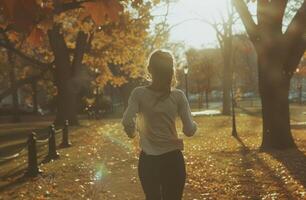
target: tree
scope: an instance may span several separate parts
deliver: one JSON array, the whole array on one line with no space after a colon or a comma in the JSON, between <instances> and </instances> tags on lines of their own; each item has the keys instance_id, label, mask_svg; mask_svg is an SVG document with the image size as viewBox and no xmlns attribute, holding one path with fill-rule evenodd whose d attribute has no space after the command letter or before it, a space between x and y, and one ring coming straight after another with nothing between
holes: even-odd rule
<instances>
[{"instance_id":1,"label":"tree","mask_svg":"<svg viewBox=\"0 0 306 200\"><path fill-rule=\"evenodd\" d=\"M139 49L140 51L136 52L135 57L141 62L137 62L140 67L137 67L138 71L134 76L126 77L124 78L125 82L119 86L119 90L125 107L126 107L128 102L128 98L132 90L136 87L140 85L148 84L147 73L147 59L152 52L156 49L167 49L172 51L176 60L176 68L180 65L181 60L181 56L182 50L181 50L184 46L180 43L170 43L169 40L170 30L177 25L169 26L167 19L171 4L177 0L164 0L160 1L158 0L153 2L155 6L158 2L159 9L164 8L165 10L164 12L158 15L153 15L149 12L146 16L153 20L152 21L150 28L148 32L146 32L147 36L144 38L143 43L141 38L137 38L141 39ZM112 70L113 74L122 74L122 72L113 69L113 65ZM144 31L143 27L142 25L142 29L138 30L138 32Z\"/></svg>"},{"instance_id":2,"label":"tree","mask_svg":"<svg viewBox=\"0 0 306 200\"><path fill-rule=\"evenodd\" d=\"M46 73L45 69L40 72L42 73L37 72L36 68L30 68L27 62L16 55L14 51L8 50L1 51L2 58L2 62L1 64L3 68L1 70L1 80L3 81L1 90L0 99L1 102L6 96L12 95L12 108L13 122L20 122L20 108L19 104L24 102L20 101L23 99L20 95L22 91L20 89L21 85L30 84L36 80L40 78ZM1 43L2 41L4 45L11 46L11 41L15 41L18 37L14 34L5 34L1 31L0 36Z\"/></svg>"},{"instance_id":3,"label":"tree","mask_svg":"<svg viewBox=\"0 0 306 200\"><path fill-rule=\"evenodd\" d=\"M258 86L257 73L257 57L256 52L252 44L247 35L243 34L235 34L233 37L233 56L232 61L233 73L235 73L236 77L236 87L237 87L243 92L256 92L258 89L257 84Z\"/></svg>"},{"instance_id":4,"label":"tree","mask_svg":"<svg viewBox=\"0 0 306 200\"><path fill-rule=\"evenodd\" d=\"M232 67L233 51L233 28L235 21L235 13L233 8L229 3L227 6L227 11L226 16L220 16L221 18L221 23L216 22L214 23L204 20L200 20L208 24L215 30L217 38L222 54L223 61L222 82L223 99L222 100L222 113L225 115L230 115L231 113L231 90L233 71Z\"/></svg>"},{"instance_id":5,"label":"tree","mask_svg":"<svg viewBox=\"0 0 306 200\"><path fill-rule=\"evenodd\" d=\"M220 59L220 51L217 49L205 49L199 50L193 49L189 49L186 53L187 62L189 70L189 78L193 81L190 81L190 88L191 92L196 92L199 96L198 102L199 108L202 108L204 94L205 94L206 108L209 109L209 94L214 87L220 82L218 79L218 75L222 73L219 67L223 64L218 62Z\"/></svg>"},{"instance_id":6,"label":"tree","mask_svg":"<svg viewBox=\"0 0 306 200\"><path fill-rule=\"evenodd\" d=\"M306 45L306 1L304 0L285 31L284 30L284 17L286 9L288 5L288 0L273 0L269 1L263 0L257 0L257 22L256 24L244 0L233 0L234 5L242 20L250 39L254 45L258 56L259 88L262 105L263 129L263 136L261 148L266 149L272 148L283 149L294 147L296 146L291 133L290 123L289 102L288 98L290 85L290 81L305 51Z\"/></svg>"},{"instance_id":7,"label":"tree","mask_svg":"<svg viewBox=\"0 0 306 200\"><path fill-rule=\"evenodd\" d=\"M1 34L8 35L19 33L21 38L27 38L28 45L23 45L23 42L15 43L5 43L0 40L0 46L5 48L23 58L42 68L50 68L54 65L54 72L55 84L57 87L57 111L56 122L62 125L67 118L71 124L78 124L77 113L78 96L90 80L84 76L86 72L85 68L87 65L90 69L99 68L102 73L97 82L103 85L108 82L117 85L123 84L126 80L123 76L113 76L108 67L108 65L113 63L122 66L122 72L129 76L137 76L140 61L144 61L141 46L143 38L147 36L147 30L150 20L150 9L154 4L143 2L138 0L130 1L104 0L82 0L78 1L70 0L54 0L40 1L30 0L26 1L8 0L1 1L0 6L4 11L0 18L5 20L1 24ZM42 58L48 57L46 63L27 55L33 54L33 46L36 46Z\"/></svg>"},{"instance_id":8,"label":"tree","mask_svg":"<svg viewBox=\"0 0 306 200\"><path fill-rule=\"evenodd\" d=\"M29 34L26 40L33 45L31 46L39 46L39 44L43 39L44 32L48 32L49 40L55 61L55 83L58 90L57 94L58 110L56 119L56 123L63 124L67 118L71 124L77 124L76 111L75 107L76 103L76 95L78 91L73 88L73 84L71 80L71 75L76 73L77 69L81 66L83 56L88 37L83 31L79 31L77 38L77 42L73 57L73 62L70 61L70 54L64 37L61 30L62 26L57 21L53 19L56 15L75 9L83 7L88 10L90 6L94 5L99 8L104 8L103 14L97 15L97 9L91 9L91 18L101 23L108 17L112 20L119 15L113 11L115 9L106 10L112 3L118 9L118 3L114 2L104 2L100 1L95 2L81 1L43 1L39 2L34 0L23 1L19 2L15 0L10 1L2 1L0 6L3 11L2 19L5 19L1 32L5 37L10 31L23 33L23 35ZM16 44L14 44L6 39L6 44L2 46L8 49L9 52L15 49Z\"/></svg>"}]
</instances>

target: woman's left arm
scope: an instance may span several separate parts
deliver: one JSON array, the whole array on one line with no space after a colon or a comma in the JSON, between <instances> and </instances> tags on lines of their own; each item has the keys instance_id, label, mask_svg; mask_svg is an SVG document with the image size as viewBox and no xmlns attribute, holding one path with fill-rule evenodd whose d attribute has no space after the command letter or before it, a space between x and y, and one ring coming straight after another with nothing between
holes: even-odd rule
<instances>
[{"instance_id":1,"label":"woman's left arm","mask_svg":"<svg viewBox=\"0 0 306 200\"><path fill-rule=\"evenodd\" d=\"M135 134L136 130L136 115L139 111L139 97L138 92L139 94L139 89L137 88L133 90L129 98L128 103L127 109L125 111L123 115L122 124L126 133L129 136L127 137L133 138L137 135Z\"/></svg>"}]
</instances>

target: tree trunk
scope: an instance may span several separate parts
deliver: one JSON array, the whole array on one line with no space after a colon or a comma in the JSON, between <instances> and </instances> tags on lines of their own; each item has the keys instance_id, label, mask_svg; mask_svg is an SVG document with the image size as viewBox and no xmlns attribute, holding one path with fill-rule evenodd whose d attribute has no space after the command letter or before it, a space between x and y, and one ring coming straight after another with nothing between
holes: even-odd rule
<instances>
[{"instance_id":1,"label":"tree trunk","mask_svg":"<svg viewBox=\"0 0 306 200\"><path fill-rule=\"evenodd\" d=\"M55 59L55 71L54 69L55 84L57 88L57 111L56 116L55 123L59 125L64 125L65 120L69 120L69 124L74 125L78 125L78 120L77 118L75 104L76 106L76 96L74 91L72 91L71 82L72 67L71 67L69 51L63 36L60 32L60 28L56 26L48 32L49 36L50 45L52 49Z\"/></svg>"},{"instance_id":2,"label":"tree trunk","mask_svg":"<svg viewBox=\"0 0 306 200\"><path fill-rule=\"evenodd\" d=\"M231 113L231 106L230 102L231 102L230 92L231 84L230 71L228 66L225 66L223 70L224 71L223 78L223 100L222 98L223 107L222 111L223 115L230 115Z\"/></svg>"},{"instance_id":3,"label":"tree trunk","mask_svg":"<svg viewBox=\"0 0 306 200\"><path fill-rule=\"evenodd\" d=\"M305 32L306 23L305 19L306 15L306 0L298 9L292 20L289 24L287 29L283 31L283 26L284 22L283 17L285 16L288 5L287 1L266 1L258 1L257 8L257 22L256 24L246 4L243 0L234 0L233 2L245 26L246 30L256 49L258 56L259 87L262 105L263 125L263 134L262 149L270 148L283 149L296 147L291 133L289 103L288 97L291 78L306 49Z\"/></svg>"},{"instance_id":4,"label":"tree trunk","mask_svg":"<svg viewBox=\"0 0 306 200\"><path fill-rule=\"evenodd\" d=\"M263 135L261 149L284 149L288 148L295 147L295 144L291 133L290 122L290 116L288 94L289 96L290 82L291 76L284 72L283 68L283 64L277 58L273 58L265 56L259 56L259 86L262 105L263 127Z\"/></svg>"},{"instance_id":5,"label":"tree trunk","mask_svg":"<svg viewBox=\"0 0 306 200\"><path fill-rule=\"evenodd\" d=\"M88 35L81 31L79 31L76 41L76 48L74 49L74 53L72 63L70 60L70 53L63 36L60 32L60 26L54 26L53 29L48 32L50 44L55 58L55 81L57 88L58 93L57 96L57 111L55 123L62 125L65 123L65 120L69 120L69 125L77 125L79 124L77 116L78 112L78 108L80 96L80 92L85 83L84 77L79 77L82 76L81 72L83 67L82 62L84 56L85 50L89 47L87 43L87 39Z\"/></svg>"},{"instance_id":6,"label":"tree trunk","mask_svg":"<svg viewBox=\"0 0 306 200\"><path fill-rule=\"evenodd\" d=\"M223 56L224 63L223 70L223 84L222 82L223 90L223 109L222 111L223 115L231 115L231 98L230 94L232 78L231 61L232 63L232 38L229 37L224 39Z\"/></svg>"},{"instance_id":7,"label":"tree trunk","mask_svg":"<svg viewBox=\"0 0 306 200\"><path fill-rule=\"evenodd\" d=\"M77 116L79 109L80 101L82 97L80 94L80 92L84 86L85 85L87 85L87 80L84 79L84 77L79 77L82 76L81 72L83 67L85 67L82 63L85 52L87 48L89 48L88 44L87 43L87 37L89 36L82 31L79 31L77 36L76 43L76 49L75 47L74 52L73 59L71 69L71 78L69 84L69 89L71 93L71 97L70 104L71 102L70 111L70 117L73 118L72 123L73 124L78 124Z\"/></svg>"}]
</instances>

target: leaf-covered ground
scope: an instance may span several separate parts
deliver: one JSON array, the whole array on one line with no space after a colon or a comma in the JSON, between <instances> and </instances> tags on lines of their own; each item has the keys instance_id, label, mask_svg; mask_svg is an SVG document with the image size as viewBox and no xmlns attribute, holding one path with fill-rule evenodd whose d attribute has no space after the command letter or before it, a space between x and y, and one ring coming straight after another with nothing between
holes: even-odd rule
<instances>
[{"instance_id":1,"label":"leaf-covered ground","mask_svg":"<svg viewBox=\"0 0 306 200\"><path fill-rule=\"evenodd\" d=\"M294 136L299 147L299 151L295 150L279 151L266 153L258 151L260 140L261 122L259 118L247 116L239 116L237 120L240 139L231 138L231 118L220 116L218 117L201 117L195 118L199 125L198 133L193 138L185 138L185 155L188 173L187 181L184 196L185 200L218 199L306 199L306 134L304 129L293 130ZM87 122L85 126L73 132L71 136L73 144L71 148L59 150L61 159L42 165L41 169L45 172L37 178L27 179L7 176L0 181L0 199L97 199L140 200L144 198L137 174L138 141L128 139L122 131L118 120L104 120L106 121ZM11 165L12 170L17 167Z\"/></svg>"}]
</instances>

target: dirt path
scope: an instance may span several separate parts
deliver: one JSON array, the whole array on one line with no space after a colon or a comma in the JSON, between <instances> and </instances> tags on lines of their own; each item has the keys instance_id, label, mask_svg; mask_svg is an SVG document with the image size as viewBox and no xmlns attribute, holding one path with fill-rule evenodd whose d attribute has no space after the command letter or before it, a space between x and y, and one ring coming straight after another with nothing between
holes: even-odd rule
<instances>
[{"instance_id":1,"label":"dirt path","mask_svg":"<svg viewBox=\"0 0 306 200\"><path fill-rule=\"evenodd\" d=\"M138 157L139 151L138 144L138 140L132 140L128 139L126 135L122 132L120 123L116 122L113 122L99 128L99 133L103 138L103 153L106 157L103 162L98 162L98 166L100 165L103 170L101 171L105 171L105 178L98 173L97 179L101 181L99 182L96 183L103 185L103 189L109 193L115 199L124 199L129 200L144 199L144 197L138 177L137 171ZM195 194L191 194L187 195L187 192L184 199L195 199ZM98 199L103 198L103 194L99 189L95 192L100 195Z\"/></svg>"},{"instance_id":2,"label":"dirt path","mask_svg":"<svg viewBox=\"0 0 306 200\"><path fill-rule=\"evenodd\" d=\"M306 199L306 167L306 136L303 130L295 130L294 135L301 151L292 150L288 151L263 153L257 150L260 143L260 120L255 117L237 117L239 138L235 139L230 136L230 118L219 116L221 117L200 117L195 119L200 125L197 135L191 138L185 138L185 156L188 174L184 196L184 200L216 199L220 200L241 199L286 199L295 200ZM69 199L107 200L111 199L124 200L140 200L144 199L143 193L137 175L138 140L129 140L123 132L118 120L106 120L101 122L94 121L71 133L72 147L59 150L61 159L41 165L41 169L45 172L40 176L33 179L25 179L20 176L10 176L0 179L0 200L13 199L58 199L62 200ZM26 156L5 166L8 169L14 169L21 164L26 165Z\"/></svg>"}]
</instances>

